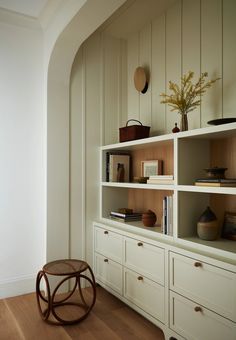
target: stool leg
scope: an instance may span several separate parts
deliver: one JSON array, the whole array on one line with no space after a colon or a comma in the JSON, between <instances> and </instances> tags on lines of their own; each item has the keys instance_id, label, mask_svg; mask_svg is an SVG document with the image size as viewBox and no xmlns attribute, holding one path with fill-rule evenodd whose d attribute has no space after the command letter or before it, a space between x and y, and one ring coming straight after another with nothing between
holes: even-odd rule
<instances>
[{"instance_id":1,"label":"stool leg","mask_svg":"<svg viewBox=\"0 0 236 340\"><path fill-rule=\"evenodd\" d=\"M36 280L36 295L38 307L41 318L45 321L47 321L51 311L51 305L50 288L48 279L44 271L40 270L38 274ZM46 284L46 286L47 300L46 298L42 296L40 289L40 283L43 276ZM40 300L40 299L47 303L48 304L47 308L43 311L41 307Z\"/></svg>"}]
</instances>

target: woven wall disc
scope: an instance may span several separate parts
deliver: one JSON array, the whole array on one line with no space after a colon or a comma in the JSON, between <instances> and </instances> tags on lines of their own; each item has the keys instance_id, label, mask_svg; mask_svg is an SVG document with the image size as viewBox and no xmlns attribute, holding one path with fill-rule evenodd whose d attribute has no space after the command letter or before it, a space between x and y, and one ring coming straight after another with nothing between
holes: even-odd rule
<instances>
[{"instance_id":1,"label":"woven wall disc","mask_svg":"<svg viewBox=\"0 0 236 340\"><path fill-rule=\"evenodd\" d=\"M147 79L145 69L142 67L137 67L134 74L134 84L137 91L144 93L147 91Z\"/></svg>"}]
</instances>

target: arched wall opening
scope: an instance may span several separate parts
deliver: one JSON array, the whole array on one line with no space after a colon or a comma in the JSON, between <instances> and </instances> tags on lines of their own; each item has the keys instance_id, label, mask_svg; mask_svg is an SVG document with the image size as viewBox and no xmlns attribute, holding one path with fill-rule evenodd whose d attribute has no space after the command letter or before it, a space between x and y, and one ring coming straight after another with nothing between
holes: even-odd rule
<instances>
[{"instance_id":1,"label":"arched wall opening","mask_svg":"<svg viewBox=\"0 0 236 340\"><path fill-rule=\"evenodd\" d=\"M73 184L71 181L71 152L78 152L81 156L82 163L79 165L81 182L84 183L85 177L84 165L87 150L92 144L85 144L84 126L86 117L84 115L82 98L81 118L83 122L79 129L79 133L82 137L79 143L77 151L72 150L70 146L71 141L70 136L71 131L70 108L70 78L72 65L77 51L85 39L89 36L120 6L126 1L124 0L100 0L99 2L92 0L87 0L78 13L74 13L73 18L57 39L55 43L50 57L47 76L47 205L46 260L49 261L61 258L67 258L71 256L85 256L84 247L85 236L84 235L84 228L86 209L86 197L84 189L82 185L81 195L78 199L82 201L79 211L82 215L77 222L81 224L75 235L71 235L72 231L70 227L73 216L72 212L70 189ZM73 213L77 208L73 207ZM70 244L75 244L71 248Z\"/></svg>"}]
</instances>

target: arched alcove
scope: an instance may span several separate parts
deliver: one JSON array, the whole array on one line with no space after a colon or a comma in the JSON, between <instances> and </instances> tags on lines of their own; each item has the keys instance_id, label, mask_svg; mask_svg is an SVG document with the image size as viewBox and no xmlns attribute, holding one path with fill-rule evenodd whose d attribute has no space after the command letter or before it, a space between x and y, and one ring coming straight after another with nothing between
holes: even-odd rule
<instances>
[{"instance_id":1,"label":"arched alcove","mask_svg":"<svg viewBox=\"0 0 236 340\"><path fill-rule=\"evenodd\" d=\"M76 53L84 40L94 32L125 0L100 0L99 2L92 0L87 0L77 13L71 13L72 19L56 40L50 56L47 75L47 231L46 235L47 241L47 252L46 257L47 261L62 258L66 258L70 256L70 154L70 113L69 89L71 69ZM83 145L78 145L78 152L84 153ZM78 247L83 244L78 239ZM81 215L81 223L85 218Z\"/></svg>"}]
</instances>

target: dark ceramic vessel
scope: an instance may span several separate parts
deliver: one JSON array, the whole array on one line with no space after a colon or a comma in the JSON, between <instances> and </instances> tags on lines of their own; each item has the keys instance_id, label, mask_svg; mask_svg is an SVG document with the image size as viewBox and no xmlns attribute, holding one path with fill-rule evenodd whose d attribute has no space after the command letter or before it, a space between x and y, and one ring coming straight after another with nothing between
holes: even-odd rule
<instances>
[{"instance_id":1,"label":"dark ceramic vessel","mask_svg":"<svg viewBox=\"0 0 236 340\"><path fill-rule=\"evenodd\" d=\"M214 213L210 208L211 207L207 207L207 208L200 217L198 222L197 225L197 233L200 239L207 240L209 241L217 239L219 235L219 230L218 221L215 214Z\"/></svg>"},{"instance_id":2,"label":"dark ceramic vessel","mask_svg":"<svg viewBox=\"0 0 236 340\"><path fill-rule=\"evenodd\" d=\"M153 227L155 224L157 219L156 215L153 211L149 210L148 211L142 214L142 221L144 225L144 226L149 227Z\"/></svg>"}]
</instances>

